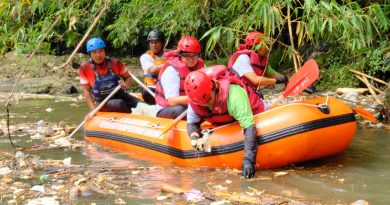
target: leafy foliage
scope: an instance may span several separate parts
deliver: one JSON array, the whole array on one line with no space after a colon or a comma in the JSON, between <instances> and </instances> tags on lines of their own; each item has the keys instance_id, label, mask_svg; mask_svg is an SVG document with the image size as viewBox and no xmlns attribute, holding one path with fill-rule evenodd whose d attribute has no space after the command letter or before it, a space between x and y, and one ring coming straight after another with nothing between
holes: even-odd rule
<instances>
[{"instance_id":1,"label":"leafy foliage","mask_svg":"<svg viewBox=\"0 0 390 205\"><path fill-rule=\"evenodd\" d=\"M149 31L153 29L159 29L166 34L169 48L174 48L179 38L184 35L192 35L202 40L205 58L216 59L226 59L244 39L247 33L256 30L264 32L272 43L272 54L282 52L279 62L271 62L277 65L291 62L293 54L301 53L309 47L315 47L324 43L331 45L330 53L342 59L342 64L338 67L334 64L325 64L330 67L320 67L334 74L344 74L338 77L340 81L345 80L348 75L343 73L345 65L364 68L367 73L375 75L389 70L389 46L388 42L390 23L390 0L366 1L326 0L322 1L304 0L198 0L173 0L169 1L149 0L126 1L120 0L77 0L71 5L72 0L36 0L32 1L24 0L3 0L0 4L0 53L5 53L14 49L19 53L27 53L36 47L42 36L53 23L57 17L61 16L61 21L46 38L44 43L40 49L41 52L56 52L61 54L64 49L73 49L83 36L97 14L105 4L110 3L110 8L101 19L90 36L101 36L107 40L110 46L117 50L129 52L140 49L145 50L145 39ZM348 81L347 85L357 85L352 81Z\"/></svg>"}]
</instances>

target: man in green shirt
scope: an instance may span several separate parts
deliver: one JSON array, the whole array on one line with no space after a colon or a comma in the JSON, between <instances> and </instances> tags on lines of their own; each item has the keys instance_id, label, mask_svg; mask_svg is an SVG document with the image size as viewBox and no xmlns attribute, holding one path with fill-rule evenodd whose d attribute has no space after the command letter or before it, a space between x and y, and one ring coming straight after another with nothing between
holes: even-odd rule
<instances>
[{"instance_id":1,"label":"man in green shirt","mask_svg":"<svg viewBox=\"0 0 390 205\"><path fill-rule=\"evenodd\" d=\"M191 139L191 143L194 148L199 148L199 141L201 141L201 133L200 124L204 121L221 124L222 123L228 123L238 121L240 125L244 130L245 139L244 142L244 150L245 152L242 164L242 175L246 178L250 178L254 176L257 151L258 146L256 128L254 124L253 115L264 111L266 107L264 103L255 92L246 90L245 86L237 77L231 76L213 76L213 72L216 73L213 69L206 68L210 71L201 70L192 72L186 77L184 85L185 91L189 99L189 103L187 117L187 131Z\"/></svg>"}]
</instances>

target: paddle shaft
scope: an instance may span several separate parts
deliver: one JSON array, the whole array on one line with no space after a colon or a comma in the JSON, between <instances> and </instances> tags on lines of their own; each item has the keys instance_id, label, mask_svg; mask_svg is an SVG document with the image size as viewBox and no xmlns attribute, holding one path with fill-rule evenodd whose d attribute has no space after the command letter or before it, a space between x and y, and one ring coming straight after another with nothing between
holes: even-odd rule
<instances>
[{"instance_id":1,"label":"paddle shaft","mask_svg":"<svg viewBox=\"0 0 390 205\"><path fill-rule=\"evenodd\" d=\"M136 82L142 87L150 94L154 97L155 97L155 93L153 92L147 87L134 75L130 72L129 73L130 75L135 81Z\"/></svg>"},{"instance_id":2,"label":"paddle shaft","mask_svg":"<svg viewBox=\"0 0 390 205\"><path fill-rule=\"evenodd\" d=\"M114 95L121 89L121 86L119 85L102 101L89 115L93 116L108 102L113 96ZM84 119L79 125L68 137L69 138L70 138L85 124L86 120Z\"/></svg>"},{"instance_id":3,"label":"paddle shaft","mask_svg":"<svg viewBox=\"0 0 390 205\"><path fill-rule=\"evenodd\" d=\"M186 116L187 112L187 110L185 111L181 114L168 126L162 131L159 137L160 137L166 133L168 131L174 126L182 119Z\"/></svg>"}]
</instances>

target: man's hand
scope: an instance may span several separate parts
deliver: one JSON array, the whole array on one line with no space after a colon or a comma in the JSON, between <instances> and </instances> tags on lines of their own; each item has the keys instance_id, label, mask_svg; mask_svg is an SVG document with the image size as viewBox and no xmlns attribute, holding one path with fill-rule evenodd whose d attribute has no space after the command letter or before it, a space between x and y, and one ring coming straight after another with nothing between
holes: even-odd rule
<instances>
[{"instance_id":1,"label":"man's hand","mask_svg":"<svg viewBox=\"0 0 390 205\"><path fill-rule=\"evenodd\" d=\"M276 79L276 83L274 84L283 84L281 83L287 84L289 81L287 76L283 75L284 76L278 77Z\"/></svg>"},{"instance_id":2,"label":"man's hand","mask_svg":"<svg viewBox=\"0 0 390 205\"><path fill-rule=\"evenodd\" d=\"M254 164L253 164L250 162L244 159L242 163L242 176L245 178L251 178L255 176L255 169Z\"/></svg>"},{"instance_id":3,"label":"man's hand","mask_svg":"<svg viewBox=\"0 0 390 205\"><path fill-rule=\"evenodd\" d=\"M93 112L89 113L84 117L84 119L86 122L92 119L96 114L91 115L93 114L91 113Z\"/></svg>"},{"instance_id":4,"label":"man's hand","mask_svg":"<svg viewBox=\"0 0 390 205\"><path fill-rule=\"evenodd\" d=\"M314 94L316 92L316 88L311 86L310 86L304 90L305 93L310 94Z\"/></svg>"},{"instance_id":5,"label":"man's hand","mask_svg":"<svg viewBox=\"0 0 390 205\"><path fill-rule=\"evenodd\" d=\"M122 89L127 90L129 89L129 86L126 81L120 81L120 85Z\"/></svg>"},{"instance_id":6,"label":"man's hand","mask_svg":"<svg viewBox=\"0 0 390 205\"><path fill-rule=\"evenodd\" d=\"M197 143L197 141L200 137L199 133L195 132L194 132L190 134L191 144L191 145L195 150Z\"/></svg>"},{"instance_id":7,"label":"man's hand","mask_svg":"<svg viewBox=\"0 0 390 205\"><path fill-rule=\"evenodd\" d=\"M209 136L207 133L205 136L203 133L201 137L200 134L195 132L194 132L190 134L191 142L191 146L196 150L208 152L211 152L211 148L209 144Z\"/></svg>"}]
</instances>

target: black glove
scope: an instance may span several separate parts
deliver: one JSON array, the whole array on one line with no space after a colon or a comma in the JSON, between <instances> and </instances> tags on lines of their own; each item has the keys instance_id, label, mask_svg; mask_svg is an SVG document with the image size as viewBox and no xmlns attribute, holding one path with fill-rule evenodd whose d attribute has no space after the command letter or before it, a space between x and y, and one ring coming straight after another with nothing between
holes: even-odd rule
<instances>
[{"instance_id":1,"label":"black glove","mask_svg":"<svg viewBox=\"0 0 390 205\"><path fill-rule=\"evenodd\" d=\"M304 92L308 94L314 94L316 92L316 88L311 86L307 87L309 88L304 89Z\"/></svg>"},{"instance_id":2,"label":"black glove","mask_svg":"<svg viewBox=\"0 0 390 205\"><path fill-rule=\"evenodd\" d=\"M251 178L255 176L255 169L254 164L249 162L245 160L243 160L242 169L242 176L244 176L246 178Z\"/></svg>"},{"instance_id":3,"label":"black glove","mask_svg":"<svg viewBox=\"0 0 390 205\"><path fill-rule=\"evenodd\" d=\"M256 126L252 125L245 129L244 130L245 139L244 144L244 156L242 164L242 175L246 178L251 178L255 176L255 168L254 166L256 161L258 142L257 144L257 139Z\"/></svg>"},{"instance_id":4,"label":"black glove","mask_svg":"<svg viewBox=\"0 0 390 205\"><path fill-rule=\"evenodd\" d=\"M283 84L281 83L287 84L289 81L287 76L283 75L284 76L278 77L276 79L276 83L274 84Z\"/></svg>"}]
</instances>

